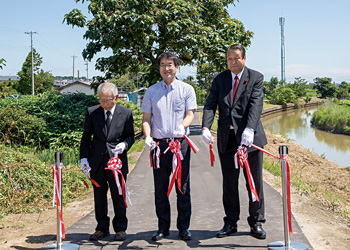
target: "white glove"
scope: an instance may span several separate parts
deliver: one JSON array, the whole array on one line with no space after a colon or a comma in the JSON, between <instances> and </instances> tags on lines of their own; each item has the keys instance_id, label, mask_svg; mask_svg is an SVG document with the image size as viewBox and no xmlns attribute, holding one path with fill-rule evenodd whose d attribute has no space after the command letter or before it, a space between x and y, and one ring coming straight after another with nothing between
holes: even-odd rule
<instances>
[{"instance_id":1,"label":"white glove","mask_svg":"<svg viewBox=\"0 0 350 250\"><path fill-rule=\"evenodd\" d=\"M145 146L150 149L151 149L152 145L155 143L152 137L151 136L147 136L145 139Z\"/></svg>"},{"instance_id":2,"label":"white glove","mask_svg":"<svg viewBox=\"0 0 350 250\"><path fill-rule=\"evenodd\" d=\"M207 129L203 129L202 132L202 137L203 141L207 144L211 144L209 143L214 142L214 138L211 134L210 130L206 128Z\"/></svg>"},{"instance_id":3,"label":"white glove","mask_svg":"<svg viewBox=\"0 0 350 250\"><path fill-rule=\"evenodd\" d=\"M86 176L88 176L88 174L91 169L88 162L87 158L82 158L80 164L80 165L82 169L85 173Z\"/></svg>"},{"instance_id":4,"label":"white glove","mask_svg":"<svg viewBox=\"0 0 350 250\"><path fill-rule=\"evenodd\" d=\"M254 130L250 128L245 128L245 130L243 132L241 140L241 146L244 145L248 147L251 147L252 144L254 139Z\"/></svg>"},{"instance_id":5,"label":"white glove","mask_svg":"<svg viewBox=\"0 0 350 250\"><path fill-rule=\"evenodd\" d=\"M185 133L185 130L184 125L181 124L179 125L178 126L173 133L173 137L183 137Z\"/></svg>"},{"instance_id":6,"label":"white glove","mask_svg":"<svg viewBox=\"0 0 350 250\"><path fill-rule=\"evenodd\" d=\"M126 144L124 142L120 142L122 143L117 144L115 148L110 151L113 153L114 153L114 157L118 156L117 155L117 154L121 154L126 148Z\"/></svg>"}]
</instances>

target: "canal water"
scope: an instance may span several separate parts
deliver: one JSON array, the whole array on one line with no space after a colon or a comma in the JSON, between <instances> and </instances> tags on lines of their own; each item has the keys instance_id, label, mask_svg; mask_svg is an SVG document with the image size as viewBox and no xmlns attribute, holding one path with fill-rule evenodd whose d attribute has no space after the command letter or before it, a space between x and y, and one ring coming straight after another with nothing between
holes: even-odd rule
<instances>
[{"instance_id":1,"label":"canal water","mask_svg":"<svg viewBox=\"0 0 350 250\"><path fill-rule=\"evenodd\" d=\"M295 143L300 145L341 166L347 167L350 166L350 136L344 135L334 134L320 130L311 127L311 121L312 115L317 109L317 107L310 107L312 108L296 109L288 111L280 112L262 117L261 119L265 130L275 134L279 134Z\"/></svg>"}]
</instances>

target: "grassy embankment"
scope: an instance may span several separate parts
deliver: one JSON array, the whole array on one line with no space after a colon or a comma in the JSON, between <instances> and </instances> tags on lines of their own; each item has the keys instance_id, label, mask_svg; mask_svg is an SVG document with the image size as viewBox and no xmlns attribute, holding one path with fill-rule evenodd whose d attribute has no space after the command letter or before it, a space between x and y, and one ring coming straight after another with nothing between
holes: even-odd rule
<instances>
[{"instance_id":1,"label":"grassy embankment","mask_svg":"<svg viewBox=\"0 0 350 250\"><path fill-rule=\"evenodd\" d=\"M329 101L321 106L313 115L311 122L313 126L319 129L334 133L345 134L350 135L350 100L343 100L345 101L331 102Z\"/></svg>"}]
</instances>

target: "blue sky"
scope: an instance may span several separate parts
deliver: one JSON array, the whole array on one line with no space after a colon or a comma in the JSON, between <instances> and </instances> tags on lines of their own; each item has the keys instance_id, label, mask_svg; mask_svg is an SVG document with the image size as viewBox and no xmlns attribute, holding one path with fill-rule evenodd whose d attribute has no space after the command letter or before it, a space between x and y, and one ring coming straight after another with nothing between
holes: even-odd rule
<instances>
[{"instance_id":1,"label":"blue sky","mask_svg":"<svg viewBox=\"0 0 350 250\"><path fill-rule=\"evenodd\" d=\"M246 29L255 33L251 46L247 50L247 66L262 72L267 80L274 76L280 78L281 72L281 46L279 17L285 16L285 51L286 73L287 82L293 81L295 77L302 77L311 83L315 77L330 77L335 82L345 81L350 82L350 52L348 44L350 43L350 19L349 15L350 1L344 0L327 1L323 0L243 0L229 7L229 12L232 17L242 21ZM34 46L43 58L42 68L46 71L50 71L55 75L72 75L73 55L78 57L75 60L75 75L86 76L86 66L81 54L87 42L83 39L84 29L74 28L62 23L65 14L74 8L79 8L87 14L87 4L76 3L72 0L0 0L0 58L5 58L7 62L3 70L0 70L0 75L16 75L30 50L30 36L23 32L35 31L39 34L33 34ZM189 67L181 67L178 76L195 75L195 68ZM89 70L89 77L104 74L93 69L96 58L88 64ZM100 54L107 55L107 51Z\"/></svg>"}]
</instances>

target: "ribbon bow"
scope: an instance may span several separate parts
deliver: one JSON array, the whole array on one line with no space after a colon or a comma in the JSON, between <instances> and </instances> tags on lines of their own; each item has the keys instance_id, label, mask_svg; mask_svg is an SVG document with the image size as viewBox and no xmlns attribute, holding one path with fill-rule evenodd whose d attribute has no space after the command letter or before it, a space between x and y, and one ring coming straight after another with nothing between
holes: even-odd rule
<instances>
[{"instance_id":1,"label":"ribbon bow","mask_svg":"<svg viewBox=\"0 0 350 250\"><path fill-rule=\"evenodd\" d=\"M125 193L126 194L130 204L132 205L130 197L124 178L121 170L122 166L122 163L118 156L118 154L116 157L109 159L108 163L107 164L107 168L104 168L113 171L114 176L115 178L116 184L118 188L119 195L123 195L123 197L126 208L128 208L125 197ZM119 173L121 175L122 185L120 185L119 179L118 177Z\"/></svg>"},{"instance_id":2,"label":"ribbon bow","mask_svg":"<svg viewBox=\"0 0 350 250\"><path fill-rule=\"evenodd\" d=\"M237 152L234 157L235 164L235 168L238 169L238 166L237 161L241 167L242 169L244 164L245 165L245 169L248 177L249 186L252 194L252 198L253 202L258 201L259 201L259 198L257 194L255 185L253 177L251 172L250 167L248 160L248 156L247 149L245 146L239 146Z\"/></svg>"}]
</instances>

